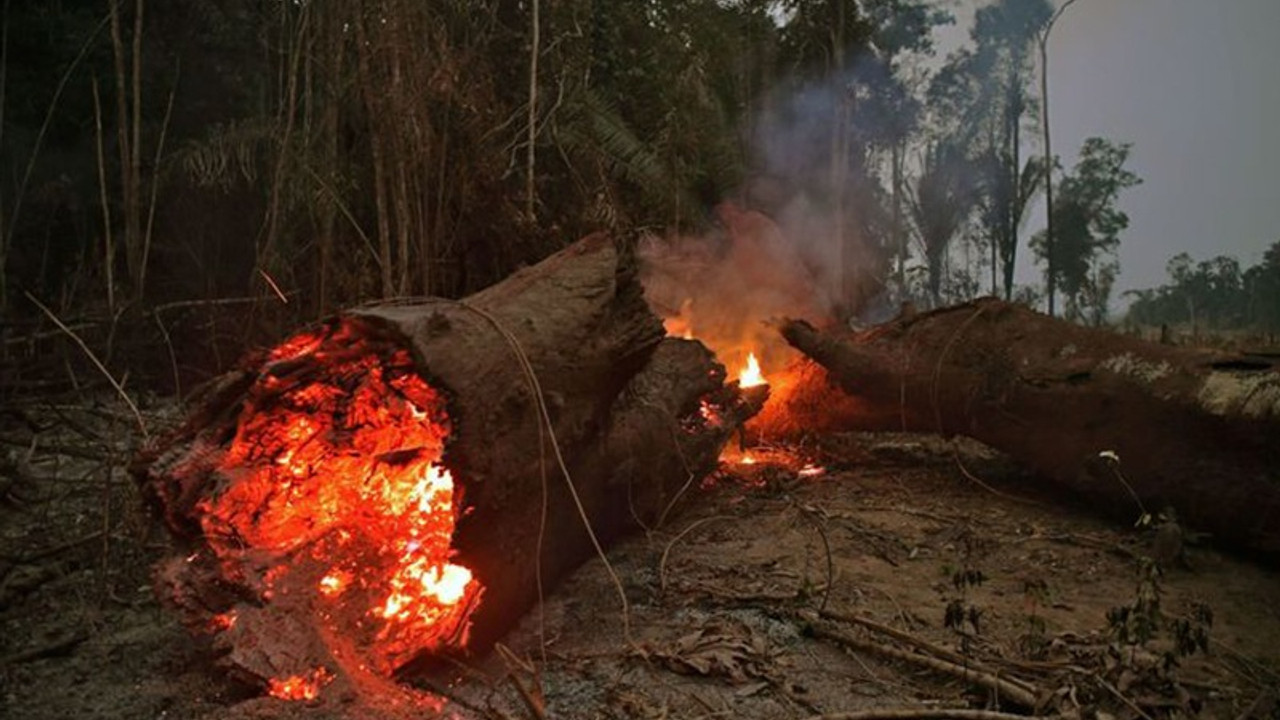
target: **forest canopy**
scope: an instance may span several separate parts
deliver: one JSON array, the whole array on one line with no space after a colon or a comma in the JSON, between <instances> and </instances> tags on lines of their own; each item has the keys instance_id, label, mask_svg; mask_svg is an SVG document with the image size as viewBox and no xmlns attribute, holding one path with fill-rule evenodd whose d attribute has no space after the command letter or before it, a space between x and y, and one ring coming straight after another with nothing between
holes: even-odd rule
<instances>
[{"instance_id":1,"label":"forest canopy","mask_svg":"<svg viewBox=\"0 0 1280 720\"><path fill-rule=\"evenodd\" d=\"M1068 317L1098 323L1107 318L1124 215L1115 204L1122 191L1141 180L1124 167L1127 142L1089 139L1072 174L1040 138L1044 40L1064 9L1046 0L994 0L979 8L965 45L942 58L935 51L935 31L955 21L942 4L925 0L786 0L597 2L360 0L332 3L243 0L64 0L20 4L5 0L0 71L0 314L6 339L16 342L48 329L46 309L87 326L90 343L110 358L122 341L169 375L174 347L203 347L213 366L333 309L380 297L465 296L597 229L625 236L716 232L716 205L728 201L775 217L802 203L842 265L841 312L854 316L879 297L936 306L988 293L1052 308L1056 292ZM1040 198L1052 192L1062 240L1026 238L1025 227ZM1017 285L1014 268L1024 251L1034 251L1049 287ZM1109 161L1110 183L1088 169L1091 157Z\"/></svg>"}]
</instances>

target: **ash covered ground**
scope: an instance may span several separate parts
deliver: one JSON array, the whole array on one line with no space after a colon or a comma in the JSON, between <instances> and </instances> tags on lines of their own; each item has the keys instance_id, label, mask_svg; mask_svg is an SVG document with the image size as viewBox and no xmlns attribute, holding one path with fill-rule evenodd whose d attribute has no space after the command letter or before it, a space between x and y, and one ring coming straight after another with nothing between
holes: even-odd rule
<instances>
[{"instance_id":1,"label":"ash covered ground","mask_svg":"<svg viewBox=\"0 0 1280 720\"><path fill-rule=\"evenodd\" d=\"M637 533L607 553L628 600L625 618L615 582L599 558L561 582L503 643L504 651L441 668L407 683L444 700L445 716L470 718L800 718L867 710L969 708L1083 717L1274 717L1280 673L1280 572L1224 553L1186 527L1170 553L1167 527L1119 527L1028 477L1007 460L975 444L929 436L848 434L822 437L805 446L758 452L756 465L728 465L712 486L691 493L663 527ZM277 700L222 673L201 642L188 636L156 599L149 566L167 550L165 534L145 511L125 469L138 442L136 423L109 403L43 403L19 410L23 420L0 428L3 456L0 569L0 715L16 718L294 718L431 717L429 705L389 703L375 710L350 697L328 697L309 703ZM144 411L156 427L175 421L176 409L160 404ZM810 460L825 470L812 478L798 472ZM1034 696L1034 708L1018 704L1019 688ZM1158 571L1145 559L1164 558Z\"/></svg>"}]
</instances>

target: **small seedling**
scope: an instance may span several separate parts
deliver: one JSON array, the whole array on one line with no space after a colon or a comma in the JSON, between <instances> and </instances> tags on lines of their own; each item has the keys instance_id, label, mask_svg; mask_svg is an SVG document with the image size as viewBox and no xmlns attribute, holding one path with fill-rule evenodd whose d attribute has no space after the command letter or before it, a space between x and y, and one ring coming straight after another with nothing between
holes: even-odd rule
<instances>
[{"instance_id":1,"label":"small seedling","mask_svg":"<svg viewBox=\"0 0 1280 720\"><path fill-rule=\"evenodd\" d=\"M944 574L948 575L955 593L949 600L944 612L944 626L959 635L961 652L969 654L972 639L966 631L966 624L971 628L974 635L981 635L983 609L969 602L968 598L970 591L982 585L986 580L985 574L973 565L974 557L983 545L970 528L966 528L960 539L963 547L961 567L943 566Z\"/></svg>"},{"instance_id":2,"label":"small seedling","mask_svg":"<svg viewBox=\"0 0 1280 720\"><path fill-rule=\"evenodd\" d=\"M1027 630L1019 639L1019 646L1025 657L1033 659L1042 659L1048 646L1047 631L1047 623L1040 610L1048 604L1049 590L1047 583L1041 578L1023 580L1023 594L1026 610Z\"/></svg>"},{"instance_id":3,"label":"small seedling","mask_svg":"<svg viewBox=\"0 0 1280 720\"><path fill-rule=\"evenodd\" d=\"M1209 646L1209 631L1213 622L1213 610L1204 603L1194 603L1189 613L1182 617L1168 617L1162 611L1160 601L1163 593L1160 583L1162 575L1159 563L1144 557L1139 560L1139 577L1134 602L1129 605L1113 608L1107 612L1108 623L1118 644L1129 648L1131 660L1139 648L1145 648L1164 631L1172 637L1173 645L1160 653L1162 671L1166 675L1179 667L1181 660L1198 652L1207 653Z\"/></svg>"}]
</instances>

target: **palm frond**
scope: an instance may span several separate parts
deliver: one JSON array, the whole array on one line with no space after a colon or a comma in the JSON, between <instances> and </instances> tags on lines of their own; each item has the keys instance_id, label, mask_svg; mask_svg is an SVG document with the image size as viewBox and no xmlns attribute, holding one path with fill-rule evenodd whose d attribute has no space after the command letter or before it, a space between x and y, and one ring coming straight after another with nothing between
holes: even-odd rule
<instances>
[{"instance_id":1,"label":"palm frond","mask_svg":"<svg viewBox=\"0 0 1280 720\"><path fill-rule=\"evenodd\" d=\"M260 154L273 139L274 125L270 119L255 118L211 126L203 140L190 140L170 158L200 187L217 187L225 190L242 182L250 184L257 180Z\"/></svg>"}]
</instances>

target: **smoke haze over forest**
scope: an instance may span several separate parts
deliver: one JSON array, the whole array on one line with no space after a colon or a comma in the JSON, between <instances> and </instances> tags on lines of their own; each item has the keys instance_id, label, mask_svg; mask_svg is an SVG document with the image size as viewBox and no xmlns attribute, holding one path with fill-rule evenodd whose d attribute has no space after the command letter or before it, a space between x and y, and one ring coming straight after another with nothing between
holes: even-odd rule
<instances>
[{"instance_id":1,"label":"smoke haze over forest","mask_svg":"<svg viewBox=\"0 0 1280 720\"><path fill-rule=\"evenodd\" d=\"M1280 145L1272 127L1280 111L1280 88L1273 76L1280 63L1280 48L1273 36L1280 24L1280 4L1271 0L1226 0L1217 3L1173 2L1166 0L1079 0L1057 22L1050 39L1050 100L1054 149L1069 169L1085 137L1100 136L1134 144L1129 166L1145 183L1124 193L1119 204L1131 217L1118 249L1121 271L1116 292L1157 286L1167 281L1165 266L1170 257L1183 251L1200 260L1223 254L1234 255L1244 267L1260 262L1264 250L1280 236L1280 195L1273 175L1280 164ZM966 41L975 1L963 0L952 5L958 24L938 29L941 56ZM1041 277L1028 252L1020 258L1019 282L1039 282ZM1032 210L1027 237L1044 226L1043 202Z\"/></svg>"}]
</instances>

